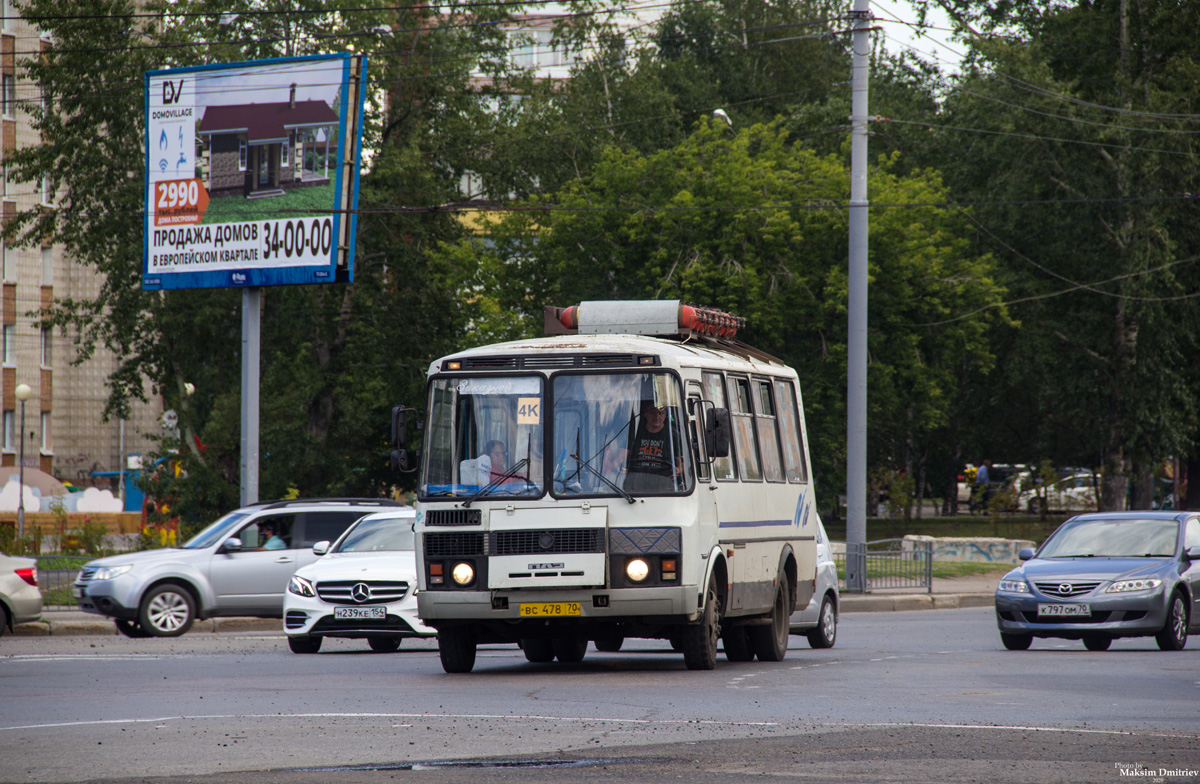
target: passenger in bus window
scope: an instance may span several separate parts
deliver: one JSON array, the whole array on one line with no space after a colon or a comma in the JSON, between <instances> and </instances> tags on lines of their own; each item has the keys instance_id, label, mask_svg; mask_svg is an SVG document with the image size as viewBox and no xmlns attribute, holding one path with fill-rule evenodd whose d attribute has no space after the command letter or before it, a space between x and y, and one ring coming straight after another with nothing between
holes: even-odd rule
<instances>
[{"instance_id":1,"label":"passenger in bus window","mask_svg":"<svg viewBox=\"0 0 1200 784\"><path fill-rule=\"evenodd\" d=\"M629 454L625 487L626 491L648 493L671 492L676 489L676 480L683 479L683 446L678 428L667 428L667 408L656 406L652 400L644 400L641 404L638 424Z\"/></svg>"}]
</instances>

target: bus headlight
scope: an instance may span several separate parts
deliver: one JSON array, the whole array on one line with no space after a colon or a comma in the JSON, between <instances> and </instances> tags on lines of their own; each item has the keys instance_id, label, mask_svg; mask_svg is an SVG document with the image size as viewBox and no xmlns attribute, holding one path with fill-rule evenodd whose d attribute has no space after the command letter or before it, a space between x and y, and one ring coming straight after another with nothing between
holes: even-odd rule
<instances>
[{"instance_id":1,"label":"bus headlight","mask_svg":"<svg viewBox=\"0 0 1200 784\"><path fill-rule=\"evenodd\" d=\"M650 570L647 561L641 558L634 558L627 561L625 568L626 575L631 581L639 583L645 581L649 574Z\"/></svg>"},{"instance_id":2,"label":"bus headlight","mask_svg":"<svg viewBox=\"0 0 1200 784\"><path fill-rule=\"evenodd\" d=\"M453 567L452 572L452 577L456 583L462 586L468 585L475 580L475 572L471 564L464 562L460 562Z\"/></svg>"}]
</instances>

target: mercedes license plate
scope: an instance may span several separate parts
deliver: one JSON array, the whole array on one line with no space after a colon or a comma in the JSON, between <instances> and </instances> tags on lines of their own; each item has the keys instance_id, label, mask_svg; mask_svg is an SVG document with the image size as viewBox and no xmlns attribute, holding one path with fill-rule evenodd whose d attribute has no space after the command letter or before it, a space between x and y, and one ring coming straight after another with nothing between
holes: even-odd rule
<instances>
[{"instance_id":1,"label":"mercedes license plate","mask_svg":"<svg viewBox=\"0 0 1200 784\"><path fill-rule=\"evenodd\" d=\"M550 617L581 616L581 605L577 602L555 602L553 603L520 603L520 617Z\"/></svg>"},{"instance_id":2,"label":"mercedes license plate","mask_svg":"<svg viewBox=\"0 0 1200 784\"><path fill-rule=\"evenodd\" d=\"M360 607L342 606L334 607L334 618L338 620L384 620L386 617L386 608L382 606Z\"/></svg>"},{"instance_id":3,"label":"mercedes license plate","mask_svg":"<svg viewBox=\"0 0 1200 784\"><path fill-rule=\"evenodd\" d=\"M1038 617L1044 617L1073 616L1071 617L1084 616L1090 616L1090 604L1083 604L1054 603L1056 604L1038 604Z\"/></svg>"}]
</instances>

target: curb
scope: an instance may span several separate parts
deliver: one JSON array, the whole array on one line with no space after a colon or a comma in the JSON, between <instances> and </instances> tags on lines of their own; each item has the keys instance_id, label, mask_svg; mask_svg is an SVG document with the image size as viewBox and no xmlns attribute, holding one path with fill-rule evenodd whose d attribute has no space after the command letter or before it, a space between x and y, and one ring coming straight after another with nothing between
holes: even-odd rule
<instances>
[{"instance_id":1,"label":"curb","mask_svg":"<svg viewBox=\"0 0 1200 784\"><path fill-rule=\"evenodd\" d=\"M994 593L939 594L883 595L841 595L839 612L879 612L990 607L994 605Z\"/></svg>"},{"instance_id":2,"label":"curb","mask_svg":"<svg viewBox=\"0 0 1200 784\"><path fill-rule=\"evenodd\" d=\"M46 620L16 625L12 632L13 636L37 637L58 636L122 636L111 620ZM232 618L214 618L195 622L188 633L236 633L269 631L283 633L282 619Z\"/></svg>"}]
</instances>

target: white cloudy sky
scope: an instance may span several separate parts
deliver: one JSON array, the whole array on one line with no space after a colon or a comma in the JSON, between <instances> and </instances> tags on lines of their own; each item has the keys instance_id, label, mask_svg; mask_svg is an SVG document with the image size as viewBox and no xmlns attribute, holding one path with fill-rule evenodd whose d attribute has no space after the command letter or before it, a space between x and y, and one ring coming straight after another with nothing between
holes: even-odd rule
<instances>
[{"instance_id":1,"label":"white cloudy sky","mask_svg":"<svg viewBox=\"0 0 1200 784\"><path fill-rule=\"evenodd\" d=\"M914 27L919 15L906 0L871 0L871 10L880 31L876 34L884 37L883 44L889 52L898 53L909 48L924 60L936 62L947 71L955 70L963 52L963 46L951 40L949 30L951 26L945 14L937 9L931 9L927 19L929 29L922 31Z\"/></svg>"}]
</instances>

